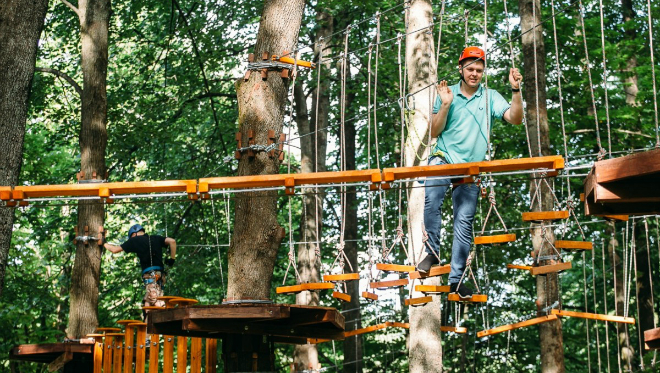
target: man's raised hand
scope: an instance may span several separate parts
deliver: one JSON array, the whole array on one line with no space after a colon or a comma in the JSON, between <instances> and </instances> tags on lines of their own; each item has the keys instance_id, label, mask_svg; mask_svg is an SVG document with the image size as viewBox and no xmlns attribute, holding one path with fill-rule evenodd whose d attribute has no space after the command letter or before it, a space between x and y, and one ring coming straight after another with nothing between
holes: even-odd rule
<instances>
[{"instance_id":1,"label":"man's raised hand","mask_svg":"<svg viewBox=\"0 0 660 373\"><path fill-rule=\"evenodd\" d=\"M436 90L437 88L437 93L441 99L443 105L448 105L452 103L453 99L453 94L451 90L448 86L446 80L443 80L437 85Z\"/></svg>"},{"instance_id":2,"label":"man's raised hand","mask_svg":"<svg viewBox=\"0 0 660 373\"><path fill-rule=\"evenodd\" d=\"M517 68L511 68L510 70L509 79L512 89L520 89L520 83L522 80L522 76Z\"/></svg>"}]
</instances>

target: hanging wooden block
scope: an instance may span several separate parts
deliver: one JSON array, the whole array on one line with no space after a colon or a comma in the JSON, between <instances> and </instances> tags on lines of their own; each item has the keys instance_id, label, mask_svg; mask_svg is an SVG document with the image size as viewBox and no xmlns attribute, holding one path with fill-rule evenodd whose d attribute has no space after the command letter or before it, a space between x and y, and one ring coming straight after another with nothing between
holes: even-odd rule
<instances>
[{"instance_id":1,"label":"hanging wooden block","mask_svg":"<svg viewBox=\"0 0 660 373\"><path fill-rule=\"evenodd\" d=\"M343 274L329 275L324 275L323 277L323 281L330 282L337 282L344 281L359 280L359 273L347 273Z\"/></svg>"},{"instance_id":2,"label":"hanging wooden block","mask_svg":"<svg viewBox=\"0 0 660 373\"><path fill-rule=\"evenodd\" d=\"M404 272L406 273L415 271L415 266L406 265L392 264L381 263L377 263L376 266L377 269L382 271L395 272Z\"/></svg>"},{"instance_id":3,"label":"hanging wooden block","mask_svg":"<svg viewBox=\"0 0 660 373\"><path fill-rule=\"evenodd\" d=\"M374 301L378 300L378 295L373 293L367 292L366 291L361 293L362 297L363 297L370 300L374 300Z\"/></svg>"},{"instance_id":4,"label":"hanging wooden block","mask_svg":"<svg viewBox=\"0 0 660 373\"><path fill-rule=\"evenodd\" d=\"M404 304L407 306L412 306L424 304L429 303L433 300L431 296L423 296L425 297L409 298L408 298L404 300Z\"/></svg>"},{"instance_id":5,"label":"hanging wooden block","mask_svg":"<svg viewBox=\"0 0 660 373\"><path fill-rule=\"evenodd\" d=\"M453 332L459 334L463 334L467 333L467 328L463 327L442 326L441 326L440 329L441 332Z\"/></svg>"},{"instance_id":6,"label":"hanging wooden block","mask_svg":"<svg viewBox=\"0 0 660 373\"><path fill-rule=\"evenodd\" d=\"M502 234L504 235L482 236L478 236L474 238L474 245L495 244L504 243L508 242L512 242L516 240L516 234Z\"/></svg>"},{"instance_id":7,"label":"hanging wooden block","mask_svg":"<svg viewBox=\"0 0 660 373\"><path fill-rule=\"evenodd\" d=\"M532 221L555 220L559 220L568 218L569 212L564 210L562 211L551 211L529 212L522 212L522 220L527 222Z\"/></svg>"},{"instance_id":8,"label":"hanging wooden block","mask_svg":"<svg viewBox=\"0 0 660 373\"><path fill-rule=\"evenodd\" d=\"M475 294L468 298L463 298L458 295L459 294L453 293L448 295L447 299L450 301L465 302L480 303L487 302L487 295Z\"/></svg>"},{"instance_id":9,"label":"hanging wooden block","mask_svg":"<svg viewBox=\"0 0 660 373\"><path fill-rule=\"evenodd\" d=\"M451 269L449 264L441 266L433 266L427 273L423 273L418 271L412 272L409 273L409 279L420 279L430 277L434 277L450 273Z\"/></svg>"},{"instance_id":10,"label":"hanging wooden block","mask_svg":"<svg viewBox=\"0 0 660 373\"><path fill-rule=\"evenodd\" d=\"M415 287L415 291L426 293L447 293L451 290L449 285L437 286L439 285L416 285Z\"/></svg>"},{"instance_id":11,"label":"hanging wooden block","mask_svg":"<svg viewBox=\"0 0 660 373\"><path fill-rule=\"evenodd\" d=\"M340 300L346 302L350 302L351 300L351 296L347 294L335 291L334 291L332 295L332 297Z\"/></svg>"},{"instance_id":12,"label":"hanging wooden block","mask_svg":"<svg viewBox=\"0 0 660 373\"><path fill-rule=\"evenodd\" d=\"M335 288L332 283L327 283L323 282L321 283L306 283L297 285L289 286L281 286L276 288L276 294L295 294L304 291L327 290Z\"/></svg>"},{"instance_id":13,"label":"hanging wooden block","mask_svg":"<svg viewBox=\"0 0 660 373\"><path fill-rule=\"evenodd\" d=\"M374 289L376 288L380 289L385 288L395 287L399 287L407 285L410 281L407 279L400 279L398 280L385 281L377 282L373 282L369 284L370 288Z\"/></svg>"},{"instance_id":14,"label":"hanging wooden block","mask_svg":"<svg viewBox=\"0 0 660 373\"><path fill-rule=\"evenodd\" d=\"M593 246L592 242L584 241L570 241L558 240L554 242L554 246L558 249L577 250L592 250Z\"/></svg>"},{"instance_id":15,"label":"hanging wooden block","mask_svg":"<svg viewBox=\"0 0 660 373\"><path fill-rule=\"evenodd\" d=\"M541 275L545 274L558 272L572 268L571 262L562 262L562 263L540 266L533 267L530 269L530 273L532 276Z\"/></svg>"}]
</instances>

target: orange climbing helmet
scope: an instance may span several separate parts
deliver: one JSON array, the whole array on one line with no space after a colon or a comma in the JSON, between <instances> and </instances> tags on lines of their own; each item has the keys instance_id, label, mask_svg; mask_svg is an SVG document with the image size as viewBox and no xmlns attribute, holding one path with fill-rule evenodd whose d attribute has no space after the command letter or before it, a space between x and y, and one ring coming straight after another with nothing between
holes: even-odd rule
<instances>
[{"instance_id":1,"label":"orange climbing helmet","mask_svg":"<svg viewBox=\"0 0 660 373\"><path fill-rule=\"evenodd\" d=\"M464 59L471 58L481 59L481 60L485 61L486 57L486 55L484 51L480 48L475 46L469 46L464 49L461 54L458 61L459 65Z\"/></svg>"}]
</instances>

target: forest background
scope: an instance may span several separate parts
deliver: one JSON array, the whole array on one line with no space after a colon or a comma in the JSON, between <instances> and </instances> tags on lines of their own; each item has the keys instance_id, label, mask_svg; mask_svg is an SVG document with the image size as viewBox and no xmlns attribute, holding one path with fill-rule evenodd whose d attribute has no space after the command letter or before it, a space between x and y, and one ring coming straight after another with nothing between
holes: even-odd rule
<instances>
[{"instance_id":1,"label":"forest background","mask_svg":"<svg viewBox=\"0 0 660 373\"><path fill-rule=\"evenodd\" d=\"M234 80L242 78L256 36L262 1L172 1L114 2L109 33L107 179L111 181L189 179L236 175L236 162L232 159L238 112ZM657 113L654 109L647 1L589 1L584 4L585 30L597 110L593 112L578 1L541 2L545 37L551 153L564 155L563 141L568 141L567 167L578 167L555 180L555 193L565 206L569 182L574 201L581 191L583 176L599 152L593 114L597 114L604 143L607 135L614 156L656 146ZM335 58L344 46L344 30L349 26L350 71L345 84L350 103L345 109L346 125L354 129L356 169L376 168L374 139L368 140L369 97L378 96L378 153L381 168L400 166L402 130L408 136L398 101L403 83L399 77L398 35L406 32L403 7L381 14L379 32L375 14L402 4L391 1L361 3L329 0L307 3L300 33L301 59L315 60L312 46L318 39L320 12L331 16L335 33L329 43ZM449 371L538 371L539 339L534 328L485 339L476 339L475 331L531 317L536 313L534 280L527 274L505 269L507 263L528 264L532 247L527 226L519 218L530 204L528 176L516 175L495 179L499 210L508 228L519 234L516 243L479 250L476 274L491 303L452 312L451 320L469 328L469 335L443 335L444 363ZM0 308L0 370L39 371L40 367L8 362L8 350L16 344L58 341L65 336L75 244L76 202L64 201L17 209ZM79 166L80 96L63 75L81 83L79 25L68 6L51 0L38 48L37 67L31 89L20 185L75 183ZM613 226L602 219L585 217L581 205L576 210L587 240L594 242L594 252L567 254L575 268L560 275L563 308L603 313L624 313L623 307L642 322L641 331L655 326L657 305L648 279L658 278L660 245L657 216L643 217ZM167 294L194 298L205 304L218 304L226 294L227 248L232 236L234 194L195 204L181 199L123 201L105 207L109 242L123 242L129 226L139 221L150 233L171 236L179 243L178 257L165 289ZM656 360L654 354L641 351L638 326L618 330L570 318L563 323L566 371L579 372L609 364L616 365L622 350L632 351L623 363L636 371ZM438 78L457 82L456 59L465 44L483 45L484 3L473 1L433 2L435 21L433 32L437 44L442 9L442 38L438 47ZM105 251L101 259L99 325L111 325L118 319L139 318L142 288L137 275L138 262L130 255L112 256ZM522 65L518 4L498 2L488 3L488 85L510 97L506 73L511 65L506 23L510 21L515 66ZM366 371L407 371L406 330L387 330L362 336L360 363ZM348 312L347 323L370 325L384 321L408 321L408 309L402 305L406 292L389 290L375 303L361 302L360 313ZM341 169L339 138L341 77L336 57L320 77L330 90L327 170ZM325 190L321 251L324 273L332 269L342 218L339 188ZM361 291L366 290L370 252L378 254L379 246L368 250L370 193L364 188L357 190L355 235L362 278ZM495 159L529 157L524 127L495 122L492 139ZM293 220L289 227L288 198L281 194L279 220L296 242L306 241L299 224L305 212L299 196L291 197ZM407 218L395 191L385 193L383 212L388 245L392 244L399 222ZM342 342L319 344L319 359L324 366L353 372L358 363L345 360ZM279 303L294 303L292 296L275 295L274 287L282 282L287 263L288 242L285 237L274 272L272 299ZM310 102L319 81L315 71L299 71L296 94ZM288 107L284 130L295 138L306 133L298 127L303 114ZM279 346L276 365L285 371L292 361L293 346ZM615 310L614 269L625 286L632 284L626 300L621 293ZM293 173L300 170L300 150L285 148ZM657 37L660 4L650 3L653 31ZM478 230L488 209L488 200L482 198L474 228ZM601 41L601 6L608 81L604 81ZM369 47L380 31L380 40L392 40L380 47L378 56ZM569 239L581 239L577 226L571 223L565 232ZM338 301L322 294L320 304L342 308ZM394 250L391 261L404 262L404 252ZM553 6L556 16L557 56L552 21ZM561 75L563 106L562 113L557 82ZM446 227L445 248L451 240L451 226ZM378 83L373 82L375 63L378 67ZM633 258L638 267L631 277ZM631 91L631 77L638 91ZM491 229L501 228L491 220ZM612 266L615 256L621 265ZM451 209L445 209L447 222Z\"/></svg>"}]
</instances>

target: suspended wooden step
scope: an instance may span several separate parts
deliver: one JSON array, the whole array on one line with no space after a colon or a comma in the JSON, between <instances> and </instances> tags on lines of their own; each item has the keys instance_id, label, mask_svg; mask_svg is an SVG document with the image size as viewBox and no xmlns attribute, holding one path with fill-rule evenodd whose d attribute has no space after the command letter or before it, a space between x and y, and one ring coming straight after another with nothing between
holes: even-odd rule
<instances>
[{"instance_id":1,"label":"suspended wooden step","mask_svg":"<svg viewBox=\"0 0 660 373\"><path fill-rule=\"evenodd\" d=\"M134 323L138 323L142 321L138 320L124 319L126 320L120 320L116 322L117 324L127 326Z\"/></svg>"},{"instance_id":2,"label":"suspended wooden step","mask_svg":"<svg viewBox=\"0 0 660 373\"><path fill-rule=\"evenodd\" d=\"M483 236L478 236L474 238L474 245L497 244L509 242L512 242L516 240L516 234L501 234L503 235Z\"/></svg>"},{"instance_id":3,"label":"suspended wooden step","mask_svg":"<svg viewBox=\"0 0 660 373\"><path fill-rule=\"evenodd\" d=\"M386 327L390 326L388 322L384 322L386 323L382 323L350 331L345 331L344 334L344 338L363 334L368 333L386 328Z\"/></svg>"},{"instance_id":4,"label":"suspended wooden step","mask_svg":"<svg viewBox=\"0 0 660 373\"><path fill-rule=\"evenodd\" d=\"M475 294L468 298L462 298L456 293L451 293L453 294L448 294L447 300L451 301L464 302L480 303L487 302L487 295L477 294Z\"/></svg>"},{"instance_id":5,"label":"suspended wooden step","mask_svg":"<svg viewBox=\"0 0 660 373\"><path fill-rule=\"evenodd\" d=\"M395 327L409 329L410 325L409 323L397 322L387 322L391 325L389 326Z\"/></svg>"},{"instance_id":6,"label":"suspended wooden step","mask_svg":"<svg viewBox=\"0 0 660 373\"><path fill-rule=\"evenodd\" d=\"M459 334L463 334L467 333L467 328L463 327L442 326L441 326L440 329L441 332L453 332Z\"/></svg>"},{"instance_id":7,"label":"suspended wooden step","mask_svg":"<svg viewBox=\"0 0 660 373\"><path fill-rule=\"evenodd\" d=\"M480 338L483 337L497 334L525 327L539 324L547 322L554 320L557 320L558 316L550 314L552 315L548 315L534 318L520 322L501 326L491 329L477 332L477 336Z\"/></svg>"},{"instance_id":8,"label":"suspended wooden step","mask_svg":"<svg viewBox=\"0 0 660 373\"><path fill-rule=\"evenodd\" d=\"M120 328L112 327L100 327L96 329L97 334L98 333L104 333L108 334L109 331L111 333L116 332L120 332L121 330Z\"/></svg>"},{"instance_id":9,"label":"suspended wooden step","mask_svg":"<svg viewBox=\"0 0 660 373\"><path fill-rule=\"evenodd\" d=\"M592 242L586 241L572 241L558 240L554 242L554 246L558 249L575 250L592 250L593 246Z\"/></svg>"},{"instance_id":10,"label":"suspended wooden step","mask_svg":"<svg viewBox=\"0 0 660 373\"><path fill-rule=\"evenodd\" d=\"M374 301L378 300L378 295L370 292L365 292L367 291L361 293L362 297L363 297L370 300L374 300Z\"/></svg>"},{"instance_id":11,"label":"suspended wooden step","mask_svg":"<svg viewBox=\"0 0 660 373\"><path fill-rule=\"evenodd\" d=\"M424 304L432 302L433 298L430 296L423 296L425 297L409 298L408 298L404 300L404 304L407 306L412 306Z\"/></svg>"},{"instance_id":12,"label":"suspended wooden step","mask_svg":"<svg viewBox=\"0 0 660 373\"><path fill-rule=\"evenodd\" d=\"M351 300L351 296L347 294L335 291L334 291L332 295L332 297L340 300L346 302L350 302Z\"/></svg>"},{"instance_id":13,"label":"suspended wooden step","mask_svg":"<svg viewBox=\"0 0 660 373\"><path fill-rule=\"evenodd\" d=\"M158 310L166 309L166 307L154 306L144 306L140 308L145 311Z\"/></svg>"},{"instance_id":14,"label":"suspended wooden step","mask_svg":"<svg viewBox=\"0 0 660 373\"><path fill-rule=\"evenodd\" d=\"M419 292L426 293L447 293L451 290L449 285L444 285L440 286L436 285L416 285L414 290Z\"/></svg>"},{"instance_id":15,"label":"suspended wooden step","mask_svg":"<svg viewBox=\"0 0 660 373\"><path fill-rule=\"evenodd\" d=\"M441 266L434 266L426 273L422 273L418 271L412 272L409 273L409 279L420 279L430 277L434 277L442 275L449 273L451 269L449 264Z\"/></svg>"},{"instance_id":16,"label":"suspended wooden step","mask_svg":"<svg viewBox=\"0 0 660 373\"><path fill-rule=\"evenodd\" d=\"M562 262L562 263L533 267L530 270L530 274L533 276L563 271L572 268L571 262Z\"/></svg>"},{"instance_id":17,"label":"suspended wooden step","mask_svg":"<svg viewBox=\"0 0 660 373\"><path fill-rule=\"evenodd\" d=\"M514 269L525 270L530 271L532 268L532 266L522 265L508 264L505 266L509 269Z\"/></svg>"},{"instance_id":18,"label":"suspended wooden step","mask_svg":"<svg viewBox=\"0 0 660 373\"><path fill-rule=\"evenodd\" d=\"M337 282L355 280L359 280L359 273L346 273L342 274L330 275L325 275L323 276L323 280L327 282Z\"/></svg>"},{"instance_id":19,"label":"suspended wooden step","mask_svg":"<svg viewBox=\"0 0 660 373\"><path fill-rule=\"evenodd\" d=\"M165 302L165 307L167 308L171 308L175 306L169 302L172 300L175 299L186 299L178 296L162 296L155 299L160 300L161 300Z\"/></svg>"},{"instance_id":20,"label":"suspended wooden step","mask_svg":"<svg viewBox=\"0 0 660 373\"><path fill-rule=\"evenodd\" d=\"M178 298L170 300L170 303L176 306L186 306L193 305L198 303L198 300L186 298Z\"/></svg>"},{"instance_id":21,"label":"suspended wooden step","mask_svg":"<svg viewBox=\"0 0 660 373\"><path fill-rule=\"evenodd\" d=\"M402 272L406 273L415 271L415 266L406 265L392 264L381 263L377 263L376 266L377 269L382 271L391 272Z\"/></svg>"},{"instance_id":22,"label":"suspended wooden step","mask_svg":"<svg viewBox=\"0 0 660 373\"><path fill-rule=\"evenodd\" d=\"M655 350L660 349L660 328L654 328L656 329L651 329L644 331L644 335L645 345L646 350Z\"/></svg>"},{"instance_id":23,"label":"suspended wooden step","mask_svg":"<svg viewBox=\"0 0 660 373\"><path fill-rule=\"evenodd\" d=\"M320 283L305 283L297 285L287 286L281 286L276 288L276 294L296 294L305 291L328 290L334 288L334 284L327 282L322 282Z\"/></svg>"},{"instance_id":24,"label":"suspended wooden step","mask_svg":"<svg viewBox=\"0 0 660 373\"><path fill-rule=\"evenodd\" d=\"M531 221L554 220L559 220L568 218L569 212L565 210L560 211L551 211L529 212L522 212L522 220L527 222Z\"/></svg>"},{"instance_id":25,"label":"suspended wooden step","mask_svg":"<svg viewBox=\"0 0 660 373\"><path fill-rule=\"evenodd\" d=\"M407 279L398 279L400 280L396 280L377 282L373 282L369 284L370 288L375 289L381 289L393 287L399 287L407 285L410 281Z\"/></svg>"},{"instance_id":26,"label":"suspended wooden step","mask_svg":"<svg viewBox=\"0 0 660 373\"><path fill-rule=\"evenodd\" d=\"M550 314L556 315L560 317L564 316L581 318L594 320L605 321L628 324L635 324L635 319L631 317L613 316L609 315L580 312L552 309Z\"/></svg>"}]
</instances>

